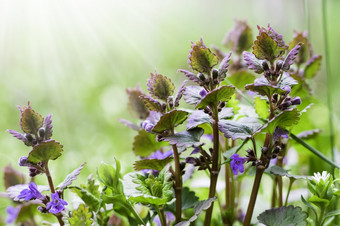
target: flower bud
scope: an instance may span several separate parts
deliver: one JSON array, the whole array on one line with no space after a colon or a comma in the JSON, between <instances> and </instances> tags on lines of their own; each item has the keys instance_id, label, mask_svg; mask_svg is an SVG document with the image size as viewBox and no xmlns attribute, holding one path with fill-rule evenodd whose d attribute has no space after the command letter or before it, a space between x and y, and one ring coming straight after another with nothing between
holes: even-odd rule
<instances>
[{"instance_id":1,"label":"flower bud","mask_svg":"<svg viewBox=\"0 0 340 226\"><path fill-rule=\"evenodd\" d=\"M278 72L282 69L283 63L283 61L282 60L278 60L276 64L276 72Z\"/></svg>"},{"instance_id":2,"label":"flower bud","mask_svg":"<svg viewBox=\"0 0 340 226\"><path fill-rule=\"evenodd\" d=\"M38 132L39 132L39 136L40 138L44 138L45 134L45 129L42 127L41 127Z\"/></svg>"},{"instance_id":3,"label":"flower bud","mask_svg":"<svg viewBox=\"0 0 340 226\"><path fill-rule=\"evenodd\" d=\"M202 89L199 93L201 97L205 97L207 95L207 91L204 89Z\"/></svg>"},{"instance_id":4,"label":"flower bud","mask_svg":"<svg viewBox=\"0 0 340 226\"><path fill-rule=\"evenodd\" d=\"M202 81L204 82L206 79L205 75L202 73L198 73L197 77Z\"/></svg>"},{"instance_id":5,"label":"flower bud","mask_svg":"<svg viewBox=\"0 0 340 226\"><path fill-rule=\"evenodd\" d=\"M215 69L212 69L212 76L213 80L217 79L218 78L218 74L219 74L217 69L213 68Z\"/></svg>"},{"instance_id":6,"label":"flower bud","mask_svg":"<svg viewBox=\"0 0 340 226\"><path fill-rule=\"evenodd\" d=\"M300 105L301 103L301 98L299 97L294 98L291 102L292 104L293 105Z\"/></svg>"},{"instance_id":7,"label":"flower bud","mask_svg":"<svg viewBox=\"0 0 340 226\"><path fill-rule=\"evenodd\" d=\"M33 138L31 134L25 134L26 139L30 142L34 141L33 140Z\"/></svg>"},{"instance_id":8,"label":"flower bud","mask_svg":"<svg viewBox=\"0 0 340 226\"><path fill-rule=\"evenodd\" d=\"M268 152L268 148L266 147L262 147L261 150L262 153L266 155Z\"/></svg>"},{"instance_id":9,"label":"flower bud","mask_svg":"<svg viewBox=\"0 0 340 226\"><path fill-rule=\"evenodd\" d=\"M48 211L45 207L41 206L40 205L37 209L38 211L45 214L49 212Z\"/></svg>"},{"instance_id":10,"label":"flower bud","mask_svg":"<svg viewBox=\"0 0 340 226\"><path fill-rule=\"evenodd\" d=\"M268 71L269 69L269 67L267 61L263 61L262 63L262 67L264 71Z\"/></svg>"},{"instance_id":11,"label":"flower bud","mask_svg":"<svg viewBox=\"0 0 340 226\"><path fill-rule=\"evenodd\" d=\"M273 96L272 101L273 103L277 103L278 99L278 95L276 92Z\"/></svg>"},{"instance_id":12,"label":"flower bud","mask_svg":"<svg viewBox=\"0 0 340 226\"><path fill-rule=\"evenodd\" d=\"M277 154L281 151L281 147L280 146L276 146L273 151L273 153Z\"/></svg>"}]
</instances>

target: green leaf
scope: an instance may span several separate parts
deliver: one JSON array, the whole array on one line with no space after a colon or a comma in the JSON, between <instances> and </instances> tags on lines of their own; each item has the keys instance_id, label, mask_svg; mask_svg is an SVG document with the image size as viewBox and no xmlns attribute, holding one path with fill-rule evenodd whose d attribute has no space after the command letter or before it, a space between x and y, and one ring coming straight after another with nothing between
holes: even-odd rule
<instances>
[{"instance_id":1,"label":"green leaf","mask_svg":"<svg viewBox=\"0 0 340 226\"><path fill-rule=\"evenodd\" d=\"M235 91L235 87L229 86L221 86L210 92L202 99L197 103L196 108L201 109L203 109L211 105L216 105L220 102L218 101L223 101L225 102L229 100L234 93Z\"/></svg>"},{"instance_id":2,"label":"green leaf","mask_svg":"<svg viewBox=\"0 0 340 226\"><path fill-rule=\"evenodd\" d=\"M182 210L189 209L193 207L198 203L199 199L195 194L195 192L191 191L190 190L188 187L184 187L182 190Z\"/></svg>"},{"instance_id":3,"label":"green leaf","mask_svg":"<svg viewBox=\"0 0 340 226\"><path fill-rule=\"evenodd\" d=\"M165 141L167 141L171 144L169 145L177 145L177 147L182 147L186 148L192 146L192 145L197 146L202 145L202 142L200 142L200 139L204 132L204 130L200 128L194 128L192 129L174 134L169 136L163 137L164 142Z\"/></svg>"},{"instance_id":4,"label":"green leaf","mask_svg":"<svg viewBox=\"0 0 340 226\"><path fill-rule=\"evenodd\" d=\"M205 210L209 208L216 199L216 197L212 197L214 198L209 198L209 199L198 202L194 207L194 215L187 221L183 221L176 224L175 226L189 226L191 222L194 222L201 213Z\"/></svg>"},{"instance_id":5,"label":"green leaf","mask_svg":"<svg viewBox=\"0 0 340 226\"><path fill-rule=\"evenodd\" d=\"M160 102L159 102L156 100L146 95L141 95L140 98L144 103L148 110L152 111L163 112L162 106L161 106Z\"/></svg>"},{"instance_id":6,"label":"green leaf","mask_svg":"<svg viewBox=\"0 0 340 226\"><path fill-rule=\"evenodd\" d=\"M87 207L88 206L93 211L97 211L99 207L100 203L100 200L93 194L88 190L85 189L78 186L70 186L71 190L75 193L83 200Z\"/></svg>"},{"instance_id":7,"label":"green leaf","mask_svg":"<svg viewBox=\"0 0 340 226\"><path fill-rule=\"evenodd\" d=\"M267 101L268 100L262 99L263 98L257 96L256 98L255 96L254 102L255 106L255 110L259 117L266 120L267 119L268 119L270 112L269 105Z\"/></svg>"},{"instance_id":8,"label":"green leaf","mask_svg":"<svg viewBox=\"0 0 340 226\"><path fill-rule=\"evenodd\" d=\"M218 60L217 56L213 53L212 53L210 49L205 46L202 39L201 40L196 42L196 44L192 43L192 48L188 57L189 59L188 63L192 68L192 69L197 71L203 73L209 74L211 70L214 66L218 64Z\"/></svg>"},{"instance_id":9,"label":"green leaf","mask_svg":"<svg viewBox=\"0 0 340 226\"><path fill-rule=\"evenodd\" d=\"M307 79L309 79L313 78L320 69L322 58L321 54L316 56L313 56L306 64L304 71L303 77Z\"/></svg>"},{"instance_id":10,"label":"green leaf","mask_svg":"<svg viewBox=\"0 0 340 226\"><path fill-rule=\"evenodd\" d=\"M334 210L332 211L327 213L325 217L326 218L332 217L335 216L340 215L340 209L336 209L338 210Z\"/></svg>"},{"instance_id":11,"label":"green leaf","mask_svg":"<svg viewBox=\"0 0 340 226\"><path fill-rule=\"evenodd\" d=\"M63 190L68 187L68 186L72 184L73 181L77 179L77 177L80 173L80 172L83 168L86 163L87 162L83 162L78 168L73 171L68 175L67 176L62 183L60 183L57 187L58 190Z\"/></svg>"},{"instance_id":12,"label":"green leaf","mask_svg":"<svg viewBox=\"0 0 340 226\"><path fill-rule=\"evenodd\" d=\"M172 129L178 125L182 124L186 119L188 114L188 112L180 110L173 110L171 111L166 113L162 115L160 119L154 127L152 131L156 133L161 133L166 130L171 129Z\"/></svg>"},{"instance_id":13,"label":"green leaf","mask_svg":"<svg viewBox=\"0 0 340 226\"><path fill-rule=\"evenodd\" d=\"M230 162L232 160L230 159L232 155L238 152L250 139L248 138L246 138L241 144L234 147L225 151L223 154L224 158L225 156L226 161L224 163Z\"/></svg>"},{"instance_id":14,"label":"green leaf","mask_svg":"<svg viewBox=\"0 0 340 226\"><path fill-rule=\"evenodd\" d=\"M301 199L304 204L314 212L315 216L317 216L317 211L315 207L305 200L303 196L301 194Z\"/></svg>"},{"instance_id":15,"label":"green leaf","mask_svg":"<svg viewBox=\"0 0 340 226\"><path fill-rule=\"evenodd\" d=\"M18 223L22 223L28 220L28 219L32 219L32 215L33 216L38 214L37 207L40 206L40 202L38 201L31 201L23 204L16 208L19 208L20 206L20 210L18 214L15 222ZM17 224L20 225L22 224Z\"/></svg>"},{"instance_id":16,"label":"green leaf","mask_svg":"<svg viewBox=\"0 0 340 226\"><path fill-rule=\"evenodd\" d=\"M307 176L295 175L289 174L287 170L285 170L282 168L276 165L274 165L265 170L265 172L275 175L281 176L285 176L289 178L300 179L306 179L309 177Z\"/></svg>"},{"instance_id":17,"label":"green leaf","mask_svg":"<svg viewBox=\"0 0 340 226\"><path fill-rule=\"evenodd\" d=\"M173 158L172 157L168 157L164 159L145 159L137 161L136 160L134 164L134 168L136 171L145 170L143 169L148 169L160 171L169 163L171 162Z\"/></svg>"},{"instance_id":18,"label":"green leaf","mask_svg":"<svg viewBox=\"0 0 340 226\"><path fill-rule=\"evenodd\" d=\"M4 184L6 189L12 186L19 184L24 184L25 182L25 175L21 173L21 172L14 169L11 165L7 165L4 169L4 176L3 174Z\"/></svg>"},{"instance_id":19,"label":"green leaf","mask_svg":"<svg viewBox=\"0 0 340 226\"><path fill-rule=\"evenodd\" d=\"M85 208L84 204L80 204L77 210L72 211L72 215L69 219L69 222L71 226L91 226L93 222L91 219L92 215L88 207Z\"/></svg>"},{"instance_id":20,"label":"green leaf","mask_svg":"<svg viewBox=\"0 0 340 226\"><path fill-rule=\"evenodd\" d=\"M166 102L168 97L173 95L175 87L174 86L170 79L165 76L162 75L157 73L153 74L151 72L151 76L147 83L148 89L150 93L154 98L158 98Z\"/></svg>"},{"instance_id":21,"label":"green leaf","mask_svg":"<svg viewBox=\"0 0 340 226\"><path fill-rule=\"evenodd\" d=\"M245 89L255 92L256 92L263 96L271 96L275 93L276 93L280 95L284 94L287 92L284 88L287 86L292 86L298 84L297 81L292 78L288 73L284 72L281 79L276 85L269 83L269 82L263 75L259 78L255 79L254 83L245 86Z\"/></svg>"},{"instance_id":22,"label":"green leaf","mask_svg":"<svg viewBox=\"0 0 340 226\"><path fill-rule=\"evenodd\" d=\"M114 191L118 193L123 193L122 189L122 185L119 179L120 179L121 176L120 173L121 166L120 168L120 163L116 158L115 161L115 166L110 165L103 162L100 165L97 170L97 176L100 182L101 182L106 186L110 188Z\"/></svg>"},{"instance_id":23,"label":"green leaf","mask_svg":"<svg viewBox=\"0 0 340 226\"><path fill-rule=\"evenodd\" d=\"M202 98L202 96L200 94L201 91L205 89L204 88L199 86L187 86L186 88L185 86L184 97L185 101L189 104L194 104L196 105Z\"/></svg>"},{"instance_id":24,"label":"green leaf","mask_svg":"<svg viewBox=\"0 0 340 226\"><path fill-rule=\"evenodd\" d=\"M265 32L262 32L258 37L257 35L257 40L255 40L253 48L253 53L258 59L265 60L265 59L269 61L270 62L272 62L277 58L281 56L285 53L285 49L284 47L280 47L278 43L271 37Z\"/></svg>"},{"instance_id":25,"label":"green leaf","mask_svg":"<svg viewBox=\"0 0 340 226\"><path fill-rule=\"evenodd\" d=\"M63 150L63 146L59 143L53 140L49 140L51 141L44 141L34 146L28 155L28 161L36 164L40 162L46 162L50 160L55 160L59 157L61 156Z\"/></svg>"},{"instance_id":26,"label":"green leaf","mask_svg":"<svg viewBox=\"0 0 340 226\"><path fill-rule=\"evenodd\" d=\"M138 156L145 157L149 156L150 154L158 150L162 147L166 145L168 145L164 142L157 142L156 139L156 134L152 134L147 132L143 129L138 132L138 135L135 136L133 144L133 149L134 153Z\"/></svg>"},{"instance_id":27,"label":"green leaf","mask_svg":"<svg viewBox=\"0 0 340 226\"><path fill-rule=\"evenodd\" d=\"M38 134L38 131L43 125L44 120L42 116L34 111L29 105L28 107L24 107L24 108L21 115L20 124L22 129L25 133L32 134Z\"/></svg>"},{"instance_id":28,"label":"green leaf","mask_svg":"<svg viewBox=\"0 0 340 226\"><path fill-rule=\"evenodd\" d=\"M233 140L240 139L244 140L244 139L252 137L252 136L261 126L257 119L251 118L241 118L240 120L236 121L224 120L220 120L219 123L219 130L223 133L224 133L225 137L233 139Z\"/></svg>"},{"instance_id":29,"label":"green leaf","mask_svg":"<svg viewBox=\"0 0 340 226\"><path fill-rule=\"evenodd\" d=\"M326 208L330 203L330 201L326 199L319 198L318 196L314 195L308 199L308 201L314 204L319 207L324 208Z\"/></svg>"},{"instance_id":30,"label":"green leaf","mask_svg":"<svg viewBox=\"0 0 340 226\"><path fill-rule=\"evenodd\" d=\"M186 128L189 130L194 128L205 123L210 123L211 125L212 121L211 116L210 116L207 114L202 110L196 110L191 113L188 118Z\"/></svg>"},{"instance_id":31,"label":"green leaf","mask_svg":"<svg viewBox=\"0 0 340 226\"><path fill-rule=\"evenodd\" d=\"M291 205L291 206L286 207L284 206L279 208L275 208L267 210L259 215L257 218L259 222L264 224L267 226L285 226L290 225L299 226L303 226L307 225L306 218L307 220L308 215L307 213L303 211L300 207L295 207Z\"/></svg>"},{"instance_id":32,"label":"green leaf","mask_svg":"<svg viewBox=\"0 0 340 226\"><path fill-rule=\"evenodd\" d=\"M245 85L253 83L256 77L253 74L246 70L239 70L232 74L228 77L228 81L234 86L239 89L244 89Z\"/></svg>"},{"instance_id":33,"label":"green leaf","mask_svg":"<svg viewBox=\"0 0 340 226\"><path fill-rule=\"evenodd\" d=\"M294 61L299 65L305 63L309 58L311 54L311 49L310 43L307 38L307 33L303 32L299 33L295 33L294 35L294 39L289 43L289 51L293 49L297 44L301 42L303 44L300 49L298 54Z\"/></svg>"},{"instance_id":34,"label":"green leaf","mask_svg":"<svg viewBox=\"0 0 340 226\"><path fill-rule=\"evenodd\" d=\"M233 112L235 115L238 114L240 108L239 105L239 101L236 96L236 94L233 94L230 99L226 104L226 107L231 107L233 110Z\"/></svg>"},{"instance_id":35,"label":"green leaf","mask_svg":"<svg viewBox=\"0 0 340 226\"><path fill-rule=\"evenodd\" d=\"M276 127L281 127L279 128L285 129L294 125L296 125L299 120L300 114L298 110L294 108L292 109L288 109L284 111L281 112L272 119L260 129L255 133L263 132L267 132L271 134L273 134Z\"/></svg>"},{"instance_id":36,"label":"green leaf","mask_svg":"<svg viewBox=\"0 0 340 226\"><path fill-rule=\"evenodd\" d=\"M19 184L12 186L7 189L7 193L8 197L15 201L19 201L19 199L17 198L20 194L22 190L27 189L29 189L28 184ZM37 185L38 189L38 190L41 194L43 191L49 191L49 187L47 186Z\"/></svg>"}]
</instances>

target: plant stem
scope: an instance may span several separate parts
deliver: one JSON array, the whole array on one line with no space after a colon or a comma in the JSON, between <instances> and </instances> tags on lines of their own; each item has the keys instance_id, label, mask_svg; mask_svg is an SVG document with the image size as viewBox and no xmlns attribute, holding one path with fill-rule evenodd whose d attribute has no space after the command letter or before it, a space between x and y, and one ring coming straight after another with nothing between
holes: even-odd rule
<instances>
[{"instance_id":1,"label":"plant stem","mask_svg":"<svg viewBox=\"0 0 340 226\"><path fill-rule=\"evenodd\" d=\"M213 110L214 117L212 118L214 119L212 124L213 130L213 146L212 161L212 165L210 175L210 177L209 198L211 198L215 197L217 180L220 169L219 160L219 140L218 119L218 113L217 108L216 106ZM213 202L209 208L208 208L206 212L204 225L206 226L210 226L212 216L213 206Z\"/></svg>"},{"instance_id":2,"label":"plant stem","mask_svg":"<svg viewBox=\"0 0 340 226\"><path fill-rule=\"evenodd\" d=\"M276 176L273 180L272 196L271 204L271 208L274 208L276 204L277 194L277 188L276 190L277 186L277 178Z\"/></svg>"},{"instance_id":3,"label":"plant stem","mask_svg":"<svg viewBox=\"0 0 340 226\"><path fill-rule=\"evenodd\" d=\"M55 193L55 189L53 183L53 182L48 166L48 161L46 161L44 165L45 170L45 174L46 174L50 189L51 193ZM64 225L64 223L62 219L62 216L59 212L58 214L54 214L58 220L59 224L62 226Z\"/></svg>"},{"instance_id":4,"label":"plant stem","mask_svg":"<svg viewBox=\"0 0 340 226\"><path fill-rule=\"evenodd\" d=\"M326 71L328 88L327 91L327 102L329 113L328 115L329 119L330 140L331 151L332 155L332 161L334 161L335 155L334 138L333 117L332 91L332 84L333 84L331 72L330 67L330 60L329 47L328 40L327 19L327 7L326 0L322 0L322 12L323 34L325 51Z\"/></svg>"},{"instance_id":5,"label":"plant stem","mask_svg":"<svg viewBox=\"0 0 340 226\"><path fill-rule=\"evenodd\" d=\"M162 226L166 226L166 221L164 213L164 209L162 209L160 210L158 206L155 206L155 208L159 217L160 221Z\"/></svg>"},{"instance_id":6,"label":"plant stem","mask_svg":"<svg viewBox=\"0 0 340 226\"><path fill-rule=\"evenodd\" d=\"M284 206L287 206L288 200L289 195L292 187L293 182L294 184L295 179L294 178L290 178L290 182L287 193Z\"/></svg>"},{"instance_id":7,"label":"plant stem","mask_svg":"<svg viewBox=\"0 0 340 226\"><path fill-rule=\"evenodd\" d=\"M226 183L226 210L231 209L231 213L230 217L229 214L226 219L227 220L226 224L229 225L233 225L234 207L234 203L233 186L233 175L231 171L230 164L225 164Z\"/></svg>"},{"instance_id":8,"label":"plant stem","mask_svg":"<svg viewBox=\"0 0 340 226\"><path fill-rule=\"evenodd\" d=\"M182 209L181 197L182 189L182 173L180 167L180 160L178 150L176 145L172 145L174 157L175 167L175 176L174 174L175 180L175 189L176 207L176 223L178 223L181 221Z\"/></svg>"},{"instance_id":9,"label":"plant stem","mask_svg":"<svg viewBox=\"0 0 340 226\"><path fill-rule=\"evenodd\" d=\"M283 203L283 191L282 176L277 175L278 187L279 198L278 201L278 207L282 207ZM283 156L281 155L280 154L277 158L277 160L276 165L282 168L283 168Z\"/></svg>"}]
</instances>

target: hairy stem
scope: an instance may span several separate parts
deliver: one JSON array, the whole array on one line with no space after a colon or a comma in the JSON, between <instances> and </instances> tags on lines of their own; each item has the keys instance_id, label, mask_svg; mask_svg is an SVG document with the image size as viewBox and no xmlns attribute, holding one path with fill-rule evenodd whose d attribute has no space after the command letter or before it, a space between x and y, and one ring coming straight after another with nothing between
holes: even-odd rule
<instances>
[{"instance_id":1,"label":"hairy stem","mask_svg":"<svg viewBox=\"0 0 340 226\"><path fill-rule=\"evenodd\" d=\"M46 173L47 178L51 193L55 193L56 192L54 187L53 182L48 166L48 162L49 161L45 162L44 166L45 170L45 175ZM56 218L57 218L60 225L63 226L64 224L63 220L62 219L62 215L60 214L55 214Z\"/></svg>"},{"instance_id":2,"label":"hairy stem","mask_svg":"<svg viewBox=\"0 0 340 226\"><path fill-rule=\"evenodd\" d=\"M182 173L180 167L180 160L178 150L176 145L172 145L174 157L175 167L175 176L174 174L175 180L175 189L176 207L176 223L178 223L181 221L182 209L181 197L182 189Z\"/></svg>"},{"instance_id":3,"label":"hairy stem","mask_svg":"<svg viewBox=\"0 0 340 226\"><path fill-rule=\"evenodd\" d=\"M212 125L213 129L213 146L212 161L212 165L210 175L210 183L209 194L209 198L215 197L217 180L220 169L219 160L219 139L218 120L217 107L213 110L214 115L213 119L214 118ZM211 206L207 209L205 219L204 225L206 226L210 226L212 215L213 208L213 204L211 204Z\"/></svg>"}]
</instances>

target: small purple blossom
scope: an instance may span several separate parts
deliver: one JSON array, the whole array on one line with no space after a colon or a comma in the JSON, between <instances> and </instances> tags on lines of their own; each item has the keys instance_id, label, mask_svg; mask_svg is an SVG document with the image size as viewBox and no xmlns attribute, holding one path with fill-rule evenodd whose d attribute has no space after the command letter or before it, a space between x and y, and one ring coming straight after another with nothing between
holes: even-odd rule
<instances>
[{"instance_id":1,"label":"small purple blossom","mask_svg":"<svg viewBox=\"0 0 340 226\"><path fill-rule=\"evenodd\" d=\"M154 111L150 111L148 118L144 121L143 120L142 127L142 128L148 132L151 132L154 127L160 119L160 117L163 115L159 112Z\"/></svg>"},{"instance_id":2,"label":"small purple blossom","mask_svg":"<svg viewBox=\"0 0 340 226\"><path fill-rule=\"evenodd\" d=\"M55 214L57 214L64 210L66 205L68 205L68 203L62 199L60 199L58 193L51 193L52 201L48 203L47 204L46 208L48 209L50 213Z\"/></svg>"},{"instance_id":3,"label":"small purple blossom","mask_svg":"<svg viewBox=\"0 0 340 226\"><path fill-rule=\"evenodd\" d=\"M292 103L292 105L300 105L301 103L301 98L300 97L296 97L291 101Z\"/></svg>"},{"instance_id":4,"label":"small purple blossom","mask_svg":"<svg viewBox=\"0 0 340 226\"><path fill-rule=\"evenodd\" d=\"M207 95L207 91L204 89L202 89L199 93L201 97L205 97Z\"/></svg>"},{"instance_id":5,"label":"small purple blossom","mask_svg":"<svg viewBox=\"0 0 340 226\"><path fill-rule=\"evenodd\" d=\"M244 171L244 167L243 165L245 162L246 161L245 158L239 157L239 155L238 154L234 154L231 156L232 162L231 160L230 165L234 175L237 175L239 170L240 173L243 173Z\"/></svg>"},{"instance_id":6,"label":"small purple blossom","mask_svg":"<svg viewBox=\"0 0 340 226\"><path fill-rule=\"evenodd\" d=\"M34 199L44 199L44 196L40 193L36 184L37 183L31 182L28 187L28 189L25 189L21 191L17 198L20 199L25 199L25 201L28 201Z\"/></svg>"},{"instance_id":7,"label":"small purple blossom","mask_svg":"<svg viewBox=\"0 0 340 226\"><path fill-rule=\"evenodd\" d=\"M290 133L286 130L284 130L278 127L276 127L274 131L273 137L273 141L275 142L281 140L279 139L284 138L287 139L288 137L288 133Z\"/></svg>"},{"instance_id":8,"label":"small purple blossom","mask_svg":"<svg viewBox=\"0 0 340 226\"><path fill-rule=\"evenodd\" d=\"M175 220L175 216L170 212L169 211L165 213L166 215L166 225L170 225L171 222ZM158 215L154 218L153 222L158 226L162 226L159 216Z\"/></svg>"},{"instance_id":9,"label":"small purple blossom","mask_svg":"<svg viewBox=\"0 0 340 226\"><path fill-rule=\"evenodd\" d=\"M288 94L291 92L291 87L289 86L285 86L281 89L287 92L285 93Z\"/></svg>"},{"instance_id":10,"label":"small purple blossom","mask_svg":"<svg viewBox=\"0 0 340 226\"><path fill-rule=\"evenodd\" d=\"M6 223L10 224L11 223L15 221L16 221L18 215L20 211L20 208L16 208L12 206L8 206L6 209L6 211L8 215L7 220L6 218Z\"/></svg>"},{"instance_id":11,"label":"small purple blossom","mask_svg":"<svg viewBox=\"0 0 340 226\"><path fill-rule=\"evenodd\" d=\"M172 150L171 150L164 152L164 153L158 150L152 154L148 157L146 158L149 159L156 159L161 160L166 158L172 155L173 154Z\"/></svg>"}]
</instances>

